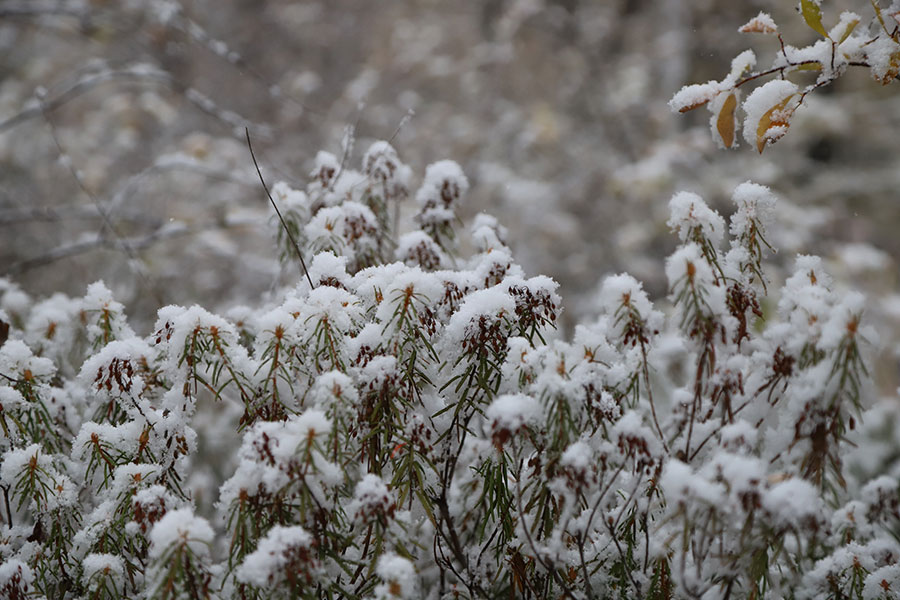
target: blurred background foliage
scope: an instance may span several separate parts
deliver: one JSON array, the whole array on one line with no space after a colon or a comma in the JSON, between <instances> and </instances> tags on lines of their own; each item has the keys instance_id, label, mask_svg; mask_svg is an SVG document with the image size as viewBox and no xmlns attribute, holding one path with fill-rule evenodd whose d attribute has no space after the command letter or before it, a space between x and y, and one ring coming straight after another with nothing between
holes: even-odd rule
<instances>
[{"instance_id":1,"label":"blurred background foliage","mask_svg":"<svg viewBox=\"0 0 900 600\"><path fill-rule=\"evenodd\" d=\"M372 140L389 139L416 174L443 157L459 161L472 183L464 211L494 213L509 230L509 242L530 274L543 273L559 280L566 308L564 330L593 311L596 286L604 275L625 270L644 281L654 298L666 294L662 260L676 243L665 227L668 200L677 189L695 191L727 217L734 186L747 179L770 186L783 200L770 241L780 251L774 262L789 266L797 252L823 254L841 286L860 288L870 295L869 315L880 328L878 380L886 390L896 386L900 309L898 292L900 154L897 150L900 110L895 84L883 88L863 69L810 96L795 116L789 135L762 155L745 145L734 151L719 151L709 137L706 111L674 116L665 103L684 84L722 78L736 53L751 47L765 66L779 49L775 37L738 34L736 29L762 10L771 13L788 43L805 46L815 38L790 1L762 0L728 3L709 0L404 0L378 1L348 0L0 0L0 271L32 294L80 294L91 281L103 278L139 323L150 323L160 303L202 304L214 311L238 303L257 303L296 278L297 269L278 265L269 208L256 177L242 131L248 125L269 184L280 179L302 189L318 150L340 154L344 128L355 125L356 143L348 161L355 167ZM872 18L869 1L822 2L826 23L834 23L843 8Z\"/></svg>"}]
</instances>

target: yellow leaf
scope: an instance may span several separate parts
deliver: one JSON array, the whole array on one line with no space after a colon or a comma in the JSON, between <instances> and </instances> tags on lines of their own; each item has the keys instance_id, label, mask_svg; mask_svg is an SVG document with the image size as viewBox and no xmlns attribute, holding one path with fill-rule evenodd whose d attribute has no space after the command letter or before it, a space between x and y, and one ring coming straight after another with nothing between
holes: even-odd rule
<instances>
[{"instance_id":1,"label":"yellow leaf","mask_svg":"<svg viewBox=\"0 0 900 600\"><path fill-rule=\"evenodd\" d=\"M815 0L801 0L801 10L803 18L810 27L822 36L827 38L828 36L822 24L822 16L821 9Z\"/></svg>"},{"instance_id":2,"label":"yellow leaf","mask_svg":"<svg viewBox=\"0 0 900 600\"><path fill-rule=\"evenodd\" d=\"M735 94L731 92L724 102L717 119L716 127L725 147L730 148L733 146L735 133L735 111L737 104L737 100Z\"/></svg>"},{"instance_id":3,"label":"yellow leaf","mask_svg":"<svg viewBox=\"0 0 900 600\"><path fill-rule=\"evenodd\" d=\"M780 127L787 128L789 125L789 118L792 112L786 110L787 105L794 95L792 94L766 111L761 118L757 127L756 138L758 152L761 154L767 143L775 140L767 137L768 131L775 127Z\"/></svg>"},{"instance_id":4,"label":"yellow leaf","mask_svg":"<svg viewBox=\"0 0 900 600\"><path fill-rule=\"evenodd\" d=\"M843 34L842 34L838 43L843 43L852 33L860 22L859 19L854 19L849 22L846 29Z\"/></svg>"}]
</instances>

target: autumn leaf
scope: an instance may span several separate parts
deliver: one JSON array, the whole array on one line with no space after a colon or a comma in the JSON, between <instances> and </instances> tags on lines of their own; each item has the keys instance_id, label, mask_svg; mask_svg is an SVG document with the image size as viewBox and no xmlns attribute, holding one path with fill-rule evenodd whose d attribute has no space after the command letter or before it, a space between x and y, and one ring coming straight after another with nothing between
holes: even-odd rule
<instances>
[{"instance_id":1,"label":"autumn leaf","mask_svg":"<svg viewBox=\"0 0 900 600\"><path fill-rule=\"evenodd\" d=\"M787 109L787 105L794 96L793 94L784 99L764 113L758 124L756 134L756 139L758 152L761 153L767 144L775 142L783 136L789 126L789 119L793 112L793 109Z\"/></svg>"},{"instance_id":2,"label":"autumn leaf","mask_svg":"<svg viewBox=\"0 0 900 600\"><path fill-rule=\"evenodd\" d=\"M731 92L725 100L717 117L716 128L720 136L725 147L730 148L733 146L735 137L735 112L737 104L737 100L735 94Z\"/></svg>"},{"instance_id":3,"label":"autumn leaf","mask_svg":"<svg viewBox=\"0 0 900 600\"><path fill-rule=\"evenodd\" d=\"M769 34L777 32L777 26L768 13L760 12L758 15L739 28L738 32L745 33L760 33Z\"/></svg>"},{"instance_id":4,"label":"autumn leaf","mask_svg":"<svg viewBox=\"0 0 900 600\"><path fill-rule=\"evenodd\" d=\"M675 94L669 102L670 108L674 111L682 113L689 111L704 105L717 96L718 92L718 82L711 81L705 84L696 84L685 86Z\"/></svg>"}]
</instances>

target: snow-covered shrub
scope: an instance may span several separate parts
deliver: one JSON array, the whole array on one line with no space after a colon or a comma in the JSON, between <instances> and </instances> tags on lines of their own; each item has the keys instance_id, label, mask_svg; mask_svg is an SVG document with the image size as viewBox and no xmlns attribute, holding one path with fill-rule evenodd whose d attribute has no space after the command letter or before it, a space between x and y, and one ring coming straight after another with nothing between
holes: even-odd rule
<instances>
[{"instance_id":1,"label":"snow-covered shrub","mask_svg":"<svg viewBox=\"0 0 900 600\"><path fill-rule=\"evenodd\" d=\"M336 158L323 155L305 192L281 183L272 188L310 260L309 275L271 304L237 310L235 321L196 307L163 306L151 334L137 337L107 287L96 282L81 300L58 296L30 305L11 281L0 284L0 314L8 337L0 348L3 520L0 532L0 588L6 598L637 598L896 598L900 584L900 496L896 479L897 438L882 443L883 468L865 477L846 466L847 448L875 443L875 428L856 433L867 409L891 412L872 395L863 356L876 334L864 324L864 299L857 293L838 294L818 258L803 255L778 293L766 278L767 228L778 209L770 189L748 182L736 187L730 226L696 194L680 193L671 198L669 224L680 244L664 263L671 295L655 307L639 282L626 273L605 278L598 296L599 317L578 326L569 341L554 330L562 306L553 279L527 276L513 258L498 221L482 214L472 224L473 255L460 256L455 212L469 185L459 166L446 161L430 166L417 193L419 230L400 234L398 205L411 178L392 147L381 141L366 153L362 172L342 170ZM280 240L287 261L296 254L286 236Z\"/></svg>"}]
</instances>

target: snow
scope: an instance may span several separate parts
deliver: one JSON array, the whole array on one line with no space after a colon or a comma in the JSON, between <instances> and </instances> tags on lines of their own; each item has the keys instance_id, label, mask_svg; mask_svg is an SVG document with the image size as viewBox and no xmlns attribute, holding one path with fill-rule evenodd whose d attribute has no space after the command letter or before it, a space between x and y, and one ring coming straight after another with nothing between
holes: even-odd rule
<instances>
[{"instance_id":1,"label":"snow","mask_svg":"<svg viewBox=\"0 0 900 600\"><path fill-rule=\"evenodd\" d=\"M7 413L12 412L19 406L23 405L25 403L25 399L19 391L11 387L3 386L5 387L0 387L0 411L7 412Z\"/></svg>"},{"instance_id":2,"label":"snow","mask_svg":"<svg viewBox=\"0 0 900 600\"><path fill-rule=\"evenodd\" d=\"M714 276L711 268L698 245L694 243L690 243L681 247L666 260L665 273L669 283L670 289L674 289L684 282L688 282L696 288L702 289L712 286L714 282Z\"/></svg>"},{"instance_id":3,"label":"snow","mask_svg":"<svg viewBox=\"0 0 900 600\"><path fill-rule=\"evenodd\" d=\"M17 284L5 278L0 277L0 308L8 314L17 315L26 315L33 302L29 295L24 292ZM5 320L9 323L9 318Z\"/></svg>"},{"instance_id":4,"label":"snow","mask_svg":"<svg viewBox=\"0 0 900 600\"><path fill-rule=\"evenodd\" d=\"M374 251L378 244L376 237L378 222L376 216L368 206L355 201L347 200L338 205L321 208L303 229L303 235L309 242L309 247L316 253L326 250L348 257L350 261L362 259L366 253Z\"/></svg>"},{"instance_id":5,"label":"snow","mask_svg":"<svg viewBox=\"0 0 900 600\"><path fill-rule=\"evenodd\" d=\"M778 312L780 317L787 322L798 332L802 331L804 335L793 335L788 341L791 347L802 344L806 341L817 342L822 335L824 324L830 320L835 295L829 290L833 280L823 269L821 258L812 256L797 256L794 273L785 281L783 292L778 304ZM833 344L842 333L838 331L838 322L836 321L829 326L829 342Z\"/></svg>"},{"instance_id":6,"label":"snow","mask_svg":"<svg viewBox=\"0 0 900 600\"><path fill-rule=\"evenodd\" d=\"M537 421L542 411L540 403L532 397L522 394L509 394L498 396L488 407L485 414L493 430L497 431L502 429L514 432L524 426Z\"/></svg>"},{"instance_id":7,"label":"snow","mask_svg":"<svg viewBox=\"0 0 900 600\"><path fill-rule=\"evenodd\" d=\"M269 530L259 542L256 549L245 557L235 573L238 580L265 589L269 588L290 577L304 574L300 569L301 565L295 564L298 558L306 560L307 575L312 571L315 564L313 546L314 539L302 526L284 526L276 525Z\"/></svg>"},{"instance_id":8,"label":"snow","mask_svg":"<svg viewBox=\"0 0 900 600\"><path fill-rule=\"evenodd\" d=\"M411 600L416 597L417 583L417 577L414 565L407 559L390 552L379 557L376 567L376 574L385 582L375 588L375 597L379 600L386 600L398 598L405 600Z\"/></svg>"},{"instance_id":9,"label":"snow","mask_svg":"<svg viewBox=\"0 0 900 600\"><path fill-rule=\"evenodd\" d=\"M83 300L83 310L94 317L88 324L88 334L91 339L104 339L107 335L114 339L125 339L134 337L134 333L125 319L124 306L113 298L112 292L108 289L103 281L98 281L89 285Z\"/></svg>"},{"instance_id":10,"label":"snow","mask_svg":"<svg viewBox=\"0 0 900 600\"><path fill-rule=\"evenodd\" d=\"M52 468L52 461L42 450L40 444L32 444L25 448L13 449L7 451L3 455L2 465L0 465L0 479L7 488L14 488L17 480L22 472L26 469L30 461L34 459L39 467L46 469Z\"/></svg>"},{"instance_id":11,"label":"snow","mask_svg":"<svg viewBox=\"0 0 900 600\"><path fill-rule=\"evenodd\" d=\"M669 203L670 218L667 222L667 226L676 233L682 242L695 241L694 236L698 234L708 239L715 249L719 246L723 238L725 230L725 223L723 218L715 211L709 208L699 195L689 192L677 192L671 199Z\"/></svg>"},{"instance_id":12,"label":"snow","mask_svg":"<svg viewBox=\"0 0 900 600\"><path fill-rule=\"evenodd\" d=\"M383 387L387 383L396 379L399 375L398 361L396 356L388 355L379 355L371 358L364 367L359 370L358 377L360 384L367 387L371 390L377 390Z\"/></svg>"},{"instance_id":13,"label":"snow","mask_svg":"<svg viewBox=\"0 0 900 600\"><path fill-rule=\"evenodd\" d=\"M338 332L348 332L354 329L362 316L362 312L358 298L346 290L329 286L320 286L311 291L297 318L298 323L302 324L305 339L313 336L316 328L322 321L327 322L332 329Z\"/></svg>"},{"instance_id":14,"label":"snow","mask_svg":"<svg viewBox=\"0 0 900 600\"><path fill-rule=\"evenodd\" d=\"M799 92L797 85L785 79L775 79L767 82L755 89L744 102L743 107L745 115L743 134L746 141L753 147L758 147L757 140L758 127L761 120L768 111Z\"/></svg>"},{"instance_id":15,"label":"snow","mask_svg":"<svg viewBox=\"0 0 900 600\"><path fill-rule=\"evenodd\" d=\"M863 600L880 600L886 597L890 597L888 592L896 592L900 587L900 564L888 564L877 569L868 574L865 578L862 593Z\"/></svg>"},{"instance_id":16,"label":"snow","mask_svg":"<svg viewBox=\"0 0 900 600\"><path fill-rule=\"evenodd\" d=\"M817 523L823 518L825 505L816 488L808 482L802 479L790 478L775 484L763 495L762 505L774 525L791 527L800 530L805 529L808 525Z\"/></svg>"},{"instance_id":17,"label":"snow","mask_svg":"<svg viewBox=\"0 0 900 600\"><path fill-rule=\"evenodd\" d=\"M95 443L93 439L97 439L96 444L101 445L107 453L117 456L121 453L127 456L136 456L140 438L145 426L142 422L132 420L119 425L114 425L107 423L85 422L72 444L72 455L75 459L88 461L93 454Z\"/></svg>"},{"instance_id":18,"label":"snow","mask_svg":"<svg viewBox=\"0 0 900 600\"><path fill-rule=\"evenodd\" d=\"M121 557L110 554L101 554L95 553L86 555L82 562L83 575L84 579L91 582L89 587L92 589L97 589L104 584L103 579L107 580L106 585L112 584L113 590L123 590L125 578L124 565Z\"/></svg>"},{"instance_id":19,"label":"snow","mask_svg":"<svg viewBox=\"0 0 900 600\"><path fill-rule=\"evenodd\" d=\"M395 505L395 500L387 485L379 476L370 473L365 475L356 485L353 498L347 506L346 511L351 518L358 520L365 524L374 518L387 516L391 514Z\"/></svg>"},{"instance_id":20,"label":"snow","mask_svg":"<svg viewBox=\"0 0 900 600\"><path fill-rule=\"evenodd\" d=\"M737 208L736 212L731 216L729 232L733 236L740 239L750 235L752 227L756 227L761 235L765 235L766 229L773 222L776 199L770 188L748 181L736 186L732 198Z\"/></svg>"},{"instance_id":21,"label":"snow","mask_svg":"<svg viewBox=\"0 0 900 600\"><path fill-rule=\"evenodd\" d=\"M379 303L375 313L376 320L384 325L386 332L389 326L394 327L399 325L399 319L405 310L405 319L410 319L417 326L417 313L421 315L422 310L442 295L442 284L436 276L423 270L417 266L413 266L396 274L388 284L381 288L383 301Z\"/></svg>"},{"instance_id":22,"label":"snow","mask_svg":"<svg viewBox=\"0 0 900 600\"><path fill-rule=\"evenodd\" d=\"M138 399L144 390L144 380L139 376L141 362L146 361L154 356L154 352L144 340L133 337L128 339L112 341L83 363L78 377L86 388L101 392L107 389L112 396L126 396L134 400Z\"/></svg>"},{"instance_id":23,"label":"snow","mask_svg":"<svg viewBox=\"0 0 900 600\"><path fill-rule=\"evenodd\" d=\"M859 494L860 500L868 506L873 515L878 515L886 517L893 511L897 509L898 499L898 489L900 489L900 482L895 478L886 475L882 475L865 484Z\"/></svg>"},{"instance_id":24,"label":"snow","mask_svg":"<svg viewBox=\"0 0 900 600\"><path fill-rule=\"evenodd\" d=\"M677 505L681 504L686 507L697 501L716 506L722 501L724 490L721 485L710 482L694 473L690 466L676 459L671 459L666 462L659 484L668 502Z\"/></svg>"},{"instance_id":25,"label":"snow","mask_svg":"<svg viewBox=\"0 0 900 600\"><path fill-rule=\"evenodd\" d=\"M848 11L843 11L841 14L837 23L829 32L829 38L837 42L840 42L848 36L859 23L861 21L861 17L856 13Z\"/></svg>"},{"instance_id":26,"label":"snow","mask_svg":"<svg viewBox=\"0 0 900 600\"><path fill-rule=\"evenodd\" d=\"M15 558L10 558L3 561L0 565L0 591L4 591L9 593L11 598L25 598L27 593L31 591L31 587L34 582L34 574L27 564Z\"/></svg>"},{"instance_id":27,"label":"snow","mask_svg":"<svg viewBox=\"0 0 900 600\"><path fill-rule=\"evenodd\" d=\"M430 164L426 169L425 176L421 186L416 194L416 201L421 207L425 207L430 202L440 201L446 207L459 200L469 189L469 183L461 168L456 162L449 160L443 160Z\"/></svg>"},{"instance_id":28,"label":"snow","mask_svg":"<svg viewBox=\"0 0 900 600\"><path fill-rule=\"evenodd\" d=\"M403 262L409 266L419 266L432 270L450 266L451 261L442 248L435 242L433 238L423 231L417 230L400 235L395 252L395 259Z\"/></svg>"},{"instance_id":29,"label":"snow","mask_svg":"<svg viewBox=\"0 0 900 600\"><path fill-rule=\"evenodd\" d=\"M865 54L874 77L879 80L884 80L889 83L888 74L891 73L896 74L900 61L896 57L900 50L900 44L889 37L881 35L865 45Z\"/></svg>"},{"instance_id":30,"label":"snow","mask_svg":"<svg viewBox=\"0 0 900 600\"><path fill-rule=\"evenodd\" d=\"M374 180L383 182L391 195L395 195L401 190L405 190L408 185L411 174L411 170L399 160L396 150L386 141L376 141L369 147L362 160L363 170L367 176ZM380 189L375 192L380 193Z\"/></svg>"},{"instance_id":31,"label":"snow","mask_svg":"<svg viewBox=\"0 0 900 600\"><path fill-rule=\"evenodd\" d=\"M353 410L359 400L359 393L351 378L345 374L338 371L329 371L318 376L310 392L310 400L314 403L315 407L329 414Z\"/></svg>"},{"instance_id":32,"label":"snow","mask_svg":"<svg viewBox=\"0 0 900 600\"><path fill-rule=\"evenodd\" d=\"M71 507L78 503L78 488L68 476L58 470L51 455L46 452L39 444L32 444L24 448L12 449L4 452L0 469L0 480L8 489L20 489L19 483L24 482L26 491L33 489L34 494L25 497L30 500L29 505L34 512L41 514Z\"/></svg>"},{"instance_id":33,"label":"snow","mask_svg":"<svg viewBox=\"0 0 900 600\"><path fill-rule=\"evenodd\" d=\"M210 545L214 538L214 531L206 520L195 515L192 508L183 508L169 511L156 523L150 532L149 539L150 543L149 556L154 559L160 558L174 546L186 546L195 556L204 557L209 555Z\"/></svg>"},{"instance_id":34,"label":"snow","mask_svg":"<svg viewBox=\"0 0 900 600\"><path fill-rule=\"evenodd\" d=\"M311 202L307 194L303 191L293 189L285 182L280 181L274 184L271 191L276 203L283 215L291 216L301 221L307 221L311 213ZM281 227L280 222L277 222L277 215L275 215L276 221L275 226Z\"/></svg>"},{"instance_id":35,"label":"snow","mask_svg":"<svg viewBox=\"0 0 900 600\"><path fill-rule=\"evenodd\" d=\"M0 371L7 376L16 379L30 378L39 381L48 381L56 372L56 368L52 360L34 355L29 347L22 340L10 339L0 347Z\"/></svg>"},{"instance_id":36,"label":"snow","mask_svg":"<svg viewBox=\"0 0 900 600\"><path fill-rule=\"evenodd\" d=\"M614 425L611 430L610 439L618 442L620 448L626 448L633 450L647 458L654 459L662 454L662 445L654 432L648 427L644 425L643 419L637 411L632 410L625 413Z\"/></svg>"},{"instance_id":37,"label":"snow","mask_svg":"<svg viewBox=\"0 0 900 600\"><path fill-rule=\"evenodd\" d=\"M823 326L819 346L824 349L836 349L844 339L852 339L860 332L860 323L866 302L865 296L858 292L847 292L837 305L833 307L827 321Z\"/></svg>"},{"instance_id":38,"label":"snow","mask_svg":"<svg viewBox=\"0 0 900 600\"><path fill-rule=\"evenodd\" d=\"M478 332L479 321L483 317L492 322L506 318L510 318L515 315L515 300L507 293L497 288L491 288L475 291L465 297L457 312L451 318L447 328L447 337L460 343Z\"/></svg>"},{"instance_id":39,"label":"snow","mask_svg":"<svg viewBox=\"0 0 900 600\"><path fill-rule=\"evenodd\" d=\"M641 320L649 335L662 329L663 315L659 311L655 311L646 293L643 289L643 285L631 276L625 273L606 277L602 284L599 296L599 304L604 311L616 317L614 320L618 338L622 336L625 328L628 324L628 319L620 315L622 310L637 312L637 317Z\"/></svg>"},{"instance_id":40,"label":"snow","mask_svg":"<svg viewBox=\"0 0 900 600\"><path fill-rule=\"evenodd\" d=\"M778 28L771 16L767 13L761 11L758 15L739 28L738 32L747 33L776 33Z\"/></svg>"},{"instance_id":41,"label":"snow","mask_svg":"<svg viewBox=\"0 0 900 600\"><path fill-rule=\"evenodd\" d=\"M568 446L560 458L560 465L571 469L578 472L587 472L593 463L593 451L589 445L581 440Z\"/></svg>"},{"instance_id":42,"label":"snow","mask_svg":"<svg viewBox=\"0 0 900 600\"><path fill-rule=\"evenodd\" d=\"M139 463L126 463L116 467L113 473L112 482L110 489L110 494L117 498L124 493L129 493L137 488L142 488L146 486L151 486L162 474L162 470L160 466L155 464Z\"/></svg>"},{"instance_id":43,"label":"snow","mask_svg":"<svg viewBox=\"0 0 900 600\"><path fill-rule=\"evenodd\" d=\"M682 87L670 100L668 104L670 108L673 112L685 112L708 102L716 97L721 92L719 82L712 80L704 84L693 84Z\"/></svg>"},{"instance_id":44,"label":"snow","mask_svg":"<svg viewBox=\"0 0 900 600\"><path fill-rule=\"evenodd\" d=\"M506 240L508 236L508 230L494 216L483 213L479 213L475 218L470 228L472 232L472 240L476 247L482 252L488 252L495 248L499 248L506 247Z\"/></svg>"},{"instance_id":45,"label":"snow","mask_svg":"<svg viewBox=\"0 0 900 600\"><path fill-rule=\"evenodd\" d=\"M729 424L722 428L720 435L722 447L733 452L742 451L750 454L756 447L758 435L758 429L746 420L738 419L733 423Z\"/></svg>"}]
</instances>

